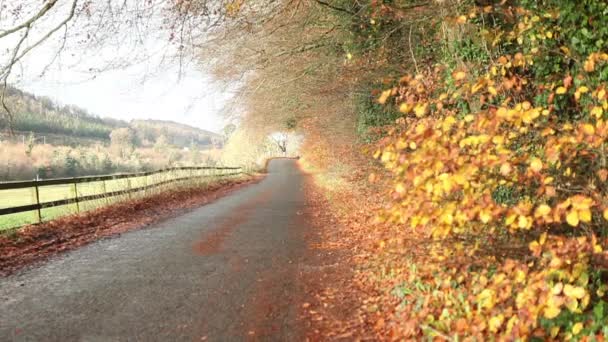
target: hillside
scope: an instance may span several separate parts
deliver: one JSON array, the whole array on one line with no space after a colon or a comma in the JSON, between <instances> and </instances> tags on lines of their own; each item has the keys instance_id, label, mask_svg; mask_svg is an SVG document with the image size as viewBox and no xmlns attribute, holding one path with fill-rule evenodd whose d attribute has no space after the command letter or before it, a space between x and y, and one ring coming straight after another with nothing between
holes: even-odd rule
<instances>
[{"instance_id":1,"label":"hillside","mask_svg":"<svg viewBox=\"0 0 608 342\"><path fill-rule=\"evenodd\" d=\"M81 108L71 105L59 105L49 98L37 96L28 92L9 86L7 90L6 102L13 115L12 128L17 131L45 134L57 134L74 137L89 138L100 140L109 140L109 134L114 129L128 126L127 122L119 120L98 117ZM8 129L8 121L4 118L0 124L0 128L4 131Z\"/></svg>"},{"instance_id":2,"label":"hillside","mask_svg":"<svg viewBox=\"0 0 608 342\"><path fill-rule=\"evenodd\" d=\"M219 134L197 128L191 126L170 121L160 120L132 120L129 125L136 133L139 141L143 146L153 144L163 137L168 144L180 147L184 147L197 146L202 147L221 146L223 142L223 137Z\"/></svg>"},{"instance_id":3,"label":"hillside","mask_svg":"<svg viewBox=\"0 0 608 342\"><path fill-rule=\"evenodd\" d=\"M89 145L92 140L109 144L111 131L120 128L131 128L136 134L138 146L153 146L160 138L165 143L182 148L195 145L200 148L209 148L215 146L221 146L223 139L221 135L191 126L170 121L146 120L134 120L130 122L95 115L90 113L86 110L73 105L59 105L49 98L38 96L14 87L8 86L6 102L13 113L12 127L14 131L23 136L31 132L37 135L46 136L52 144L63 145L72 145L76 142ZM7 119L3 119L0 123L1 136L5 136L9 127Z\"/></svg>"}]
</instances>

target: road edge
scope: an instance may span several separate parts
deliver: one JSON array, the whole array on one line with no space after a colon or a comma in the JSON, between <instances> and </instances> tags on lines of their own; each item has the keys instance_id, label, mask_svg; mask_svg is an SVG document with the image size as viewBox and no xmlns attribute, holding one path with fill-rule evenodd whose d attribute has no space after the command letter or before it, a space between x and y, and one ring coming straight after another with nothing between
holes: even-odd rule
<instances>
[{"instance_id":1,"label":"road edge","mask_svg":"<svg viewBox=\"0 0 608 342\"><path fill-rule=\"evenodd\" d=\"M38 225L27 226L7 236L0 236L0 278L9 276L43 264L53 258L66 252L74 250L102 239L119 237L123 233L146 228L152 225L175 217L195 209L209 204L238 190L261 181L266 176L260 173L244 178L221 180L204 188L196 188L176 190L144 198L123 202L76 215L63 217Z\"/></svg>"}]
</instances>

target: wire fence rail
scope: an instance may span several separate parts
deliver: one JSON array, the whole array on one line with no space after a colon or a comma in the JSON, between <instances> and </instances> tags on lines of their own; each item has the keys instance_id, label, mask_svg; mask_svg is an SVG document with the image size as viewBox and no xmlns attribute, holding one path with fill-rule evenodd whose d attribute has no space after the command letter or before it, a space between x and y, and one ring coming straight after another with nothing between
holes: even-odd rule
<instances>
[{"instance_id":1,"label":"wire fence rail","mask_svg":"<svg viewBox=\"0 0 608 342\"><path fill-rule=\"evenodd\" d=\"M115 198L123 196L130 199L137 194L147 195L148 192L166 186L195 181L202 181L214 178L240 175L244 170L240 167L176 167L156 171L80 177L11 182L0 182L0 231L7 230L12 230L29 223L43 223L47 217L51 219L60 216L56 213L49 215L42 215L45 209L68 206L70 205L76 207L71 212L79 213L91 207L99 207L101 203L89 204L96 201L103 201L108 204ZM23 217L15 220L14 216L23 213L34 213L33 222L23 221ZM9 216L13 216L12 220L4 219Z\"/></svg>"}]
</instances>

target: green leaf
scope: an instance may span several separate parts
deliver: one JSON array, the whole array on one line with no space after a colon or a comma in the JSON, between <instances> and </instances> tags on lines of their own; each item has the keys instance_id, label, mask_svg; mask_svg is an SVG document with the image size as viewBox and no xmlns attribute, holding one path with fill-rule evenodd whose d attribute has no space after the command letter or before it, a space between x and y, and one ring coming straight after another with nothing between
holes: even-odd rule
<instances>
[{"instance_id":1,"label":"green leaf","mask_svg":"<svg viewBox=\"0 0 608 342\"><path fill-rule=\"evenodd\" d=\"M600 322L605 318L606 310L606 304L607 303L602 300L596 304L593 309L593 311L594 317L596 322Z\"/></svg>"}]
</instances>

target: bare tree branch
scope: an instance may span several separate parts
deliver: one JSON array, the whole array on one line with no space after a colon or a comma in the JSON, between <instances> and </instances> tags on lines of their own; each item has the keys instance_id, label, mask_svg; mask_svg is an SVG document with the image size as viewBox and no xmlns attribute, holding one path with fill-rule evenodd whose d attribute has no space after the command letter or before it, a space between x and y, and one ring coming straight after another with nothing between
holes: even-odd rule
<instances>
[{"instance_id":1,"label":"bare tree branch","mask_svg":"<svg viewBox=\"0 0 608 342\"><path fill-rule=\"evenodd\" d=\"M13 28L0 33L0 39L1 39L9 35L21 30L25 28L30 28L33 24L35 22L45 15L50 9L54 7L58 0L50 0L45 3L43 7L33 16L29 19Z\"/></svg>"},{"instance_id":2,"label":"bare tree branch","mask_svg":"<svg viewBox=\"0 0 608 342\"><path fill-rule=\"evenodd\" d=\"M71 20L74 16L76 7L79 0L73 0L70 12L69 14L63 21L48 32L36 42L28 47L17 57L12 59L9 66L5 68L6 72L3 72L1 78L7 79L10 74L10 69L11 71L13 65L18 62L27 54L32 50L48 39Z\"/></svg>"}]
</instances>

